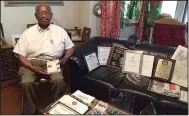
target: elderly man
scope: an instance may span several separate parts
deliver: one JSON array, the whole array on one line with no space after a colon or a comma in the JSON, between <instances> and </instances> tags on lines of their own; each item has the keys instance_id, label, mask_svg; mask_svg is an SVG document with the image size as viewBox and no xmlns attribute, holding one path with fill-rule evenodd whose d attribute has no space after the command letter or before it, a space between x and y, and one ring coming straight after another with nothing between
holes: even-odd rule
<instances>
[{"instance_id":1,"label":"elderly man","mask_svg":"<svg viewBox=\"0 0 189 116\"><path fill-rule=\"evenodd\" d=\"M35 11L35 16L38 22L39 23L35 25L24 31L20 37L20 38L13 51L15 53L16 53L22 65L22 66L18 72L21 77L21 81L23 94L23 114L36 114L38 111L36 107L36 97L35 88L37 84L34 83L36 83L37 75L48 75L46 70L43 66L47 65L42 62L32 62L28 59L33 58L37 58L45 60L55 60L60 59L60 64L65 64L73 52L73 47L74 45L70 39L66 31L62 28L56 25L52 24L51 23L51 19L53 14L51 11L51 7L45 3L41 3L36 6ZM62 74L60 73L54 73L49 75L50 78L53 84L51 90L53 95L53 99L56 100L63 94L63 83L64 85ZM63 54L64 50L66 50L66 54L62 59L61 57Z\"/></svg>"}]
</instances>

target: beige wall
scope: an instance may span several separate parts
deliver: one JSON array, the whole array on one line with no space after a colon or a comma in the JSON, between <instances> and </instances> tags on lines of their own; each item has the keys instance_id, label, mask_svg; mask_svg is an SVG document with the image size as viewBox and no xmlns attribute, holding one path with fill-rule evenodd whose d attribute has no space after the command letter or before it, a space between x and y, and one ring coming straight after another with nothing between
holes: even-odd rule
<instances>
[{"instance_id":1,"label":"beige wall","mask_svg":"<svg viewBox=\"0 0 189 116\"><path fill-rule=\"evenodd\" d=\"M72 27L77 26L82 29L83 29L84 26L92 28L91 29L91 37L99 35L99 22L100 18L95 16L93 13L93 8L96 3L98 3L98 1L64 1L64 6L52 6L53 15L53 19L52 19L55 24L57 24L63 27L64 28L74 28ZM26 25L30 23L36 23L36 20L34 14L35 10L35 6L9 7L5 7L4 5L4 1L1 1L1 21L3 25L5 37L8 42L11 43L12 43L12 35L19 35L26 29Z\"/></svg>"},{"instance_id":2,"label":"beige wall","mask_svg":"<svg viewBox=\"0 0 189 116\"><path fill-rule=\"evenodd\" d=\"M78 25L80 29L81 27L81 29L85 26L91 28L91 35L90 35L91 37L99 35L99 30L100 30L99 28L100 18L95 16L93 12L94 5L100 1L78 1Z\"/></svg>"},{"instance_id":3,"label":"beige wall","mask_svg":"<svg viewBox=\"0 0 189 116\"><path fill-rule=\"evenodd\" d=\"M89 27L90 27L92 31L91 32L91 37L95 36L99 36L100 34L100 17L95 16L93 12L93 11L95 4L99 2L100 1L90 1L90 8L89 23Z\"/></svg>"},{"instance_id":4,"label":"beige wall","mask_svg":"<svg viewBox=\"0 0 189 116\"><path fill-rule=\"evenodd\" d=\"M35 7L35 6L14 7L5 7L4 5L4 1L1 1L1 21L3 25L5 36L7 40L8 38L8 42L11 42L12 36L13 35L18 35L22 33L26 28L26 25L29 23L36 23L36 20L34 15ZM53 16L60 25L65 28L73 28L74 26L78 26L78 10L77 5L78 7L78 2L72 1L64 1L64 6L52 6L52 10L54 14Z\"/></svg>"},{"instance_id":5,"label":"beige wall","mask_svg":"<svg viewBox=\"0 0 189 116\"><path fill-rule=\"evenodd\" d=\"M78 26L79 28L83 28L84 26L89 27L89 19L90 5L90 1L78 1Z\"/></svg>"}]
</instances>

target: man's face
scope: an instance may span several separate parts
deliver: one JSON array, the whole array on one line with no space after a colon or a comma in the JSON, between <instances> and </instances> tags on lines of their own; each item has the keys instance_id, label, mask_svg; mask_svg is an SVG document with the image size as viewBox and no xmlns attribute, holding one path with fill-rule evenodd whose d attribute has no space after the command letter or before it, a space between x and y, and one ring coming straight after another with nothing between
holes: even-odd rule
<instances>
[{"instance_id":1,"label":"man's face","mask_svg":"<svg viewBox=\"0 0 189 116\"><path fill-rule=\"evenodd\" d=\"M38 10L35 14L36 18L38 21L38 23L45 26L45 25L49 25L52 17L52 13L47 7L43 6L41 8L40 6Z\"/></svg>"}]
</instances>

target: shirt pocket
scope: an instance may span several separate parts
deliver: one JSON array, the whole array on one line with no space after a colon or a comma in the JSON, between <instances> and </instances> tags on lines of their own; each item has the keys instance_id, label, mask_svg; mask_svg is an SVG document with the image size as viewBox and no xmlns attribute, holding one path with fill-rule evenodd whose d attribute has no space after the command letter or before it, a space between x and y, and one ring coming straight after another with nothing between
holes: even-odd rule
<instances>
[{"instance_id":1,"label":"shirt pocket","mask_svg":"<svg viewBox=\"0 0 189 116\"><path fill-rule=\"evenodd\" d=\"M59 42L57 43L55 49L56 47L56 51L55 52L59 54L60 52L62 54L64 51L64 42Z\"/></svg>"}]
</instances>

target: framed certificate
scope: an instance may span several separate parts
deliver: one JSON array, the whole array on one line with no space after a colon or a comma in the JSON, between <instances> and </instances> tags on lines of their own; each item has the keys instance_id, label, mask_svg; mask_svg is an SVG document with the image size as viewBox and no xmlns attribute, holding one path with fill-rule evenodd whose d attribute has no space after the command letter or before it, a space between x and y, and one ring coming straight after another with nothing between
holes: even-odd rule
<instances>
[{"instance_id":1,"label":"framed certificate","mask_svg":"<svg viewBox=\"0 0 189 116\"><path fill-rule=\"evenodd\" d=\"M100 65L106 65L108 58L110 53L111 47L99 46L98 47L98 58Z\"/></svg>"},{"instance_id":2,"label":"framed certificate","mask_svg":"<svg viewBox=\"0 0 189 116\"><path fill-rule=\"evenodd\" d=\"M155 57L155 63L153 72L153 76L154 78L158 78L162 80L167 80L167 81L171 79L175 64L175 60L164 58L159 57Z\"/></svg>"},{"instance_id":3,"label":"framed certificate","mask_svg":"<svg viewBox=\"0 0 189 116\"><path fill-rule=\"evenodd\" d=\"M184 90L181 90L181 95L179 101L186 103L188 103L188 92Z\"/></svg>"},{"instance_id":4,"label":"framed certificate","mask_svg":"<svg viewBox=\"0 0 189 116\"><path fill-rule=\"evenodd\" d=\"M110 53L107 63L107 66L114 68L118 70L121 70L122 69L124 54L124 50L125 50L129 49L124 46L120 44L114 43L113 43Z\"/></svg>"},{"instance_id":5,"label":"framed certificate","mask_svg":"<svg viewBox=\"0 0 189 116\"><path fill-rule=\"evenodd\" d=\"M84 58L86 62L88 69L89 73L90 72L100 66L96 53L94 53L96 52L92 53L88 55L84 56Z\"/></svg>"},{"instance_id":6,"label":"framed certificate","mask_svg":"<svg viewBox=\"0 0 189 116\"><path fill-rule=\"evenodd\" d=\"M143 52L141 51L131 51L125 50L124 53L124 57L122 71L124 73L128 73L128 72L136 74L141 74L142 63L143 57Z\"/></svg>"},{"instance_id":7,"label":"framed certificate","mask_svg":"<svg viewBox=\"0 0 189 116\"><path fill-rule=\"evenodd\" d=\"M154 56L150 55L143 55L143 59L142 68L141 75L149 77L153 76L152 75L152 73L154 61Z\"/></svg>"},{"instance_id":8,"label":"framed certificate","mask_svg":"<svg viewBox=\"0 0 189 116\"><path fill-rule=\"evenodd\" d=\"M70 108L66 106L60 102L58 102L48 111L50 115L51 114L55 115L60 114L79 114Z\"/></svg>"},{"instance_id":9,"label":"framed certificate","mask_svg":"<svg viewBox=\"0 0 189 116\"><path fill-rule=\"evenodd\" d=\"M188 80L188 67L187 63L188 59L188 54L187 56L188 51L187 48L184 47L179 45L172 57L171 59L172 59L176 60L175 65L174 72L173 70L173 75L171 81L171 82L186 88L188 88L188 84L186 83L188 83L187 78Z\"/></svg>"}]
</instances>

